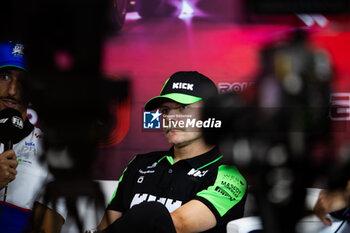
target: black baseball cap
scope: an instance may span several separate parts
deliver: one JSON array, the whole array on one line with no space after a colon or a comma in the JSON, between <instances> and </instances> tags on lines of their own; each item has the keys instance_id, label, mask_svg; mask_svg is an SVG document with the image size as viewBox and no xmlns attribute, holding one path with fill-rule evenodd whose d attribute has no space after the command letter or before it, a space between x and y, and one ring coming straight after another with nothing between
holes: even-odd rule
<instances>
[{"instance_id":1,"label":"black baseball cap","mask_svg":"<svg viewBox=\"0 0 350 233\"><path fill-rule=\"evenodd\" d=\"M179 103L184 104L191 104L218 94L216 86L212 80L200 73L196 71L180 71L173 74L165 83L163 87L159 96L154 97L147 102L144 107L146 111L150 111L156 109L166 100L172 100Z\"/></svg>"}]
</instances>

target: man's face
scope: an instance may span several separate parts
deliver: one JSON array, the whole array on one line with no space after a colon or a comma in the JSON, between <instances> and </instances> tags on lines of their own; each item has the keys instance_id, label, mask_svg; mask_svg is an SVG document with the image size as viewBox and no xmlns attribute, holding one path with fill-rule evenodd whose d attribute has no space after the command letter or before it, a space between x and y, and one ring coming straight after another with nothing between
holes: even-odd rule
<instances>
[{"instance_id":1,"label":"man's face","mask_svg":"<svg viewBox=\"0 0 350 233\"><path fill-rule=\"evenodd\" d=\"M180 127L179 122L182 121L186 123L187 119L191 119L195 118L197 120L201 120L201 109L202 105L201 101L192 104L186 105L182 104L172 101L167 101L162 104L160 108L163 118L163 124L164 122L163 128L164 133L169 143L177 147L182 147L190 144L197 140L202 140L202 133L200 129L193 128L189 127ZM164 127L164 126L171 126L169 127Z\"/></svg>"},{"instance_id":2,"label":"man's face","mask_svg":"<svg viewBox=\"0 0 350 233\"><path fill-rule=\"evenodd\" d=\"M0 70L0 110L7 108L12 108L18 110L21 114L24 120L26 118L27 102L23 98L22 85L23 79L25 75L25 71L15 68L4 68Z\"/></svg>"}]
</instances>

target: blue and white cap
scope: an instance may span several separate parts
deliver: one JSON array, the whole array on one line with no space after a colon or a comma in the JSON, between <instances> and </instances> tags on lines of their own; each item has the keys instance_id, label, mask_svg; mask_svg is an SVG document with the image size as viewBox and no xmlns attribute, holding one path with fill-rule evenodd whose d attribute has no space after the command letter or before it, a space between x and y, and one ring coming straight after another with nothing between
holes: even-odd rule
<instances>
[{"instance_id":1,"label":"blue and white cap","mask_svg":"<svg viewBox=\"0 0 350 233\"><path fill-rule=\"evenodd\" d=\"M0 70L1 68L10 67L15 67L26 71L27 69L25 62L24 47L24 45L20 42L13 41L10 41L6 42L1 42L0 45Z\"/></svg>"}]
</instances>

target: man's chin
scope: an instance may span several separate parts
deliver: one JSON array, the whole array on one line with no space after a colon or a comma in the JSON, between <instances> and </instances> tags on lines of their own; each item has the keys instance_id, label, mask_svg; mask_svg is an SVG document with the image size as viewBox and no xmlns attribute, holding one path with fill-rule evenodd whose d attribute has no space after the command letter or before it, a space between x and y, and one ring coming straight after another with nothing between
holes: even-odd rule
<instances>
[{"instance_id":1,"label":"man's chin","mask_svg":"<svg viewBox=\"0 0 350 233\"><path fill-rule=\"evenodd\" d=\"M182 141L180 139L180 134L179 136L178 132L172 132L174 131L166 133L166 135L165 135L169 143L173 145Z\"/></svg>"}]
</instances>

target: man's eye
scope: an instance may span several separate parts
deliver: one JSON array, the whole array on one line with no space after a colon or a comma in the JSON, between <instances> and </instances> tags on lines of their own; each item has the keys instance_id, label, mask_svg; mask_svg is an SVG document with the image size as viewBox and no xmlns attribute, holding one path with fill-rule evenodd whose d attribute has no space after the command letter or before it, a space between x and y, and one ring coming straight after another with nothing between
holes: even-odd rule
<instances>
[{"instance_id":1,"label":"man's eye","mask_svg":"<svg viewBox=\"0 0 350 233\"><path fill-rule=\"evenodd\" d=\"M167 108L161 108L160 111L162 114L168 114L169 113L169 109Z\"/></svg>"},{"instance_id":2,"label":"man's eye","mask_svg":"<svg viewBox=\"0 0 350 233\"><path fill-rule=\"evenodd\" d=\"M182 110L184 110L188 109L188 105L183 105L179 108Z\"/></svg>"},{"instance_id":3,"label":"man's eye","mask_svg":"<svg viewBox=\"0 0 350 233\"><path fill-rule=\"evenodd\" d=\"M9 75L7 74L0 74L0 80L1 80L5 81L10 79Z\"/></svg>"}]
</instances>

